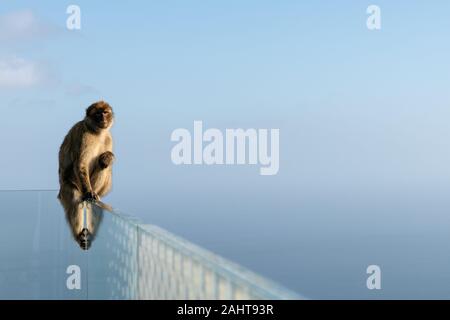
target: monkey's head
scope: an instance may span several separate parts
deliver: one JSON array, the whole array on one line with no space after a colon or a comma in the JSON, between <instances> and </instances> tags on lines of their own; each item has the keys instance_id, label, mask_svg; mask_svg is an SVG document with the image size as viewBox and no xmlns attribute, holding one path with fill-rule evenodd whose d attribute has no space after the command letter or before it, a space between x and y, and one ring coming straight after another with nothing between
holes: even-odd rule
<instances>
[{"instance_id":1,"label":"monkey's head","mask_svg":"<svg viewBox=\"0 0 450 320\"><path fill-rule=\"evenodd\" d=\"M103 101L98 101L89 106L86 110L86 115L85 120L90 127L96 130L101 129L107 129L111 127L114 119L114 115L111 106L107 103Z\"/></svg>"}]
</instances>

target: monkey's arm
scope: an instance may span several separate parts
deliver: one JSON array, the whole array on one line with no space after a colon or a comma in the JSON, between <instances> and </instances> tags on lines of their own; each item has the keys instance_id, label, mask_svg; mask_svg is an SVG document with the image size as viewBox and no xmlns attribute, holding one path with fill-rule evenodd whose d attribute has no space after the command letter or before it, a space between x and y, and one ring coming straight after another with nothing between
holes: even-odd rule
<instances>
[{"instance_id":1,"label":"monkey's arm","mask_svg":"<svg viewBox=\"0 0 450 320\"><path fill-rule=\"evenodd\" d=\"M98 163L99 169L102 170L107 168L111 166L115 158L114 154L113 153L113 148L112 137L108 134L105 140L105 152L104 152L99 156Z\"/></svg>"},{"instance_id":2,"label":"monkey's arm","mask_svg":"<svg viewBox=\"0 0 450 320\"><path fill-rule=\"evenodd\" d=\"M98 170L103 170L111 166L113 162L115 157L113 153L111 151L107 151L102 154L99 157L97 166L99 167Z\"/></svg>"},{"instance_id":3,"label":"monkey's arm","mask_svg":"<svg viewBox=\"0 0 450 320\"><path fill-rule=\"evenodd\" d=\"M102 147L102 151L96 160L95 165L91 174L91 184L92 182L92 176L94 176L101 171L111 166L113 162L115 157L113 153L112 152L112 139L110 135L108 134L105 139L104 141L104 145Z\"/></svg>"},{"instance_id":4,"label":"monkey's arm","mask_svg":"<svg viewBox=\"0 0 450 320\"><path fill-rule=\"evenodd\" d=\"M96 199L96 195L94 193L92 189L89 173L90 167L91 155L92 153L89 147L89 140L87 137L83 137L81 143L80 154L77 162L76 160L74 166L75 175L77 175L77 180L79 181L84 200L91 198Z\"/></svg>"}]
</instances>

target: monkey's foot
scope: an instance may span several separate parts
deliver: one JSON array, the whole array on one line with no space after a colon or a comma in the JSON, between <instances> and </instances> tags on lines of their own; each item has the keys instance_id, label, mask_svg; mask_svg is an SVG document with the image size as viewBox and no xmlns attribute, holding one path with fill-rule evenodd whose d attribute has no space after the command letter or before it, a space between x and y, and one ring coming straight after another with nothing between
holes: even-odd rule
<instances>
[{"instance_id":1,"label":"monkey's foot","mask_svg":"<svg viewBox=\"0 0 450 320\"><path fill-rule=\"evenodd\" d=\"M99 196L94 192L88 192L83 195L82 200L83 201L95 202L95 201L99 200Z\"/></svg>"}]
</instances>

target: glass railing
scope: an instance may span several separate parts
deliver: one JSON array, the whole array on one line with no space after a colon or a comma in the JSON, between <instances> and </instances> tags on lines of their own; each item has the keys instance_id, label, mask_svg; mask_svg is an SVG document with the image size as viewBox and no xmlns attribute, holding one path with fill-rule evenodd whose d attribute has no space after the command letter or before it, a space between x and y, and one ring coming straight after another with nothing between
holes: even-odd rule
<instances>
[{"instance_id":1,"label":"glass railing","mask_svg":"<svg viewBox=\"0 0 450 320\"><path fill-rule=\"evenodd\" d=\"M65 213L56 197L56 191L2 191L0 195L2 226L0 233L0 299L298 299L302 297L240 266L153 225L143 224L134 218L118 212L101 203L81 203L73 213Z\"/></svg>"}]
</instances>

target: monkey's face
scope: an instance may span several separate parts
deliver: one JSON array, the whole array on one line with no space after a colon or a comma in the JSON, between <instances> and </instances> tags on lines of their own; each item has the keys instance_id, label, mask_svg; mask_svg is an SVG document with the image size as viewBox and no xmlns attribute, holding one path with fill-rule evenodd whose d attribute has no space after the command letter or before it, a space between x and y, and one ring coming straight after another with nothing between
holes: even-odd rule
<instances>
[{"instance_id":1,"label":"monkey's face","mask_svg":"<svg viewBox=\"0 0 450 320\"><path fill-rule=\"evenodd\" d=\"M111 126L113 122L113 113L112 109L109 105L109 104L103 102L99 102L99 103L94 104L90 107L87 110L87 116L91 122L92 123L98 128L105 129Z\"/></svg>"}]
</instances>

